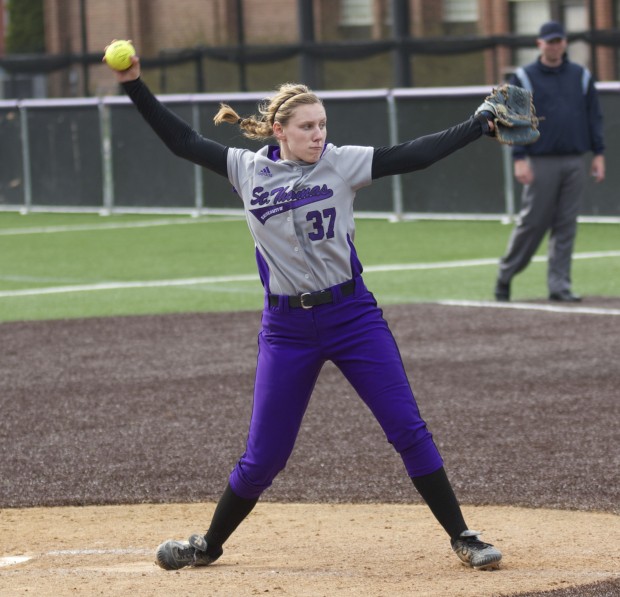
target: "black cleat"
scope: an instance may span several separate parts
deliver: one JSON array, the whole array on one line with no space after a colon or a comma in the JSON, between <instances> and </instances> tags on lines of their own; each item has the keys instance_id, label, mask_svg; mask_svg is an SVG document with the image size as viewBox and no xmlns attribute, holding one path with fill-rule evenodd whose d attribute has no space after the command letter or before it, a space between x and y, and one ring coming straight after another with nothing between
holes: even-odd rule
<instances>
[{"instance_id":1,"label":"black cleat","mask_svg":"<svg viewBox=\"0 0 620 597\"><path fill-rule=\"evenodd\" d=\"M165 570L177 570L186 567L208 566L217 560L222 555L223 551L220 547L219 553L214 556L207 554L207 545L205 537L197 534L191 536L188 541L184 541L168 540L159 545L156 551L156 564Z\"/></svg>"},{"instance_id":2,"label":"black cleat","mask_svg":"<svg viewBox=\"0 0 620 597\"><path fill-rule=\"evenodd\" d=\"M549 300L553 301L562 302L568 302L570 303L579 302L582 300L580 296L573 294L570 290L566 290L561 292L555 293L551 293L549 296Z\"/></svg>"},{"instance_id":3,"label":"black cleat","mask_svg":"<svg viewBox=\"0 0 620 597\"><path fill-rule=\"evenodd\" d=\"M477 570L490 570L499 568L499 563L502 557L501 552L492 545L479 540L478 537L481 533L477 531L467 530L462 532L458 539L452 544L452 548L463 564L468 566Z\"/></svg>"},{"instance_id":4,"label":"black cleat","mask_svg":"<svg viewBox=\"0 0 620 597\"><path fill-rule=\"evenodd\" d=\"M496 284L494 293L495 295L495 299L500 302L510 302L510 283L504 283L498 280Z\"/></svg>"}]
</instances>

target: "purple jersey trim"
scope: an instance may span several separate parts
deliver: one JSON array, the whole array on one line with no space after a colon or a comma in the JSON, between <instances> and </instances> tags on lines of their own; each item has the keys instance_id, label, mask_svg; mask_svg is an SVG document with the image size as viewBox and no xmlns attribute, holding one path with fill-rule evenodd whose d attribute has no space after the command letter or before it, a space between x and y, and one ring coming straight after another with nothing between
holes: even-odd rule
<instances>
[{"instance_id":1,"label":"purple jersey trim","mask_svg":"<svg viewBox=\"0 0 620 597\"><path fill-rule=\"evenodd\" d=\"M268 147L267 158L275 162L281 159L280 151L280 147L276 145L269 145Z\"/></svg>"},{"instance_id":2,"label":"purple jersey trim","mask_svg":"<svg viewBox=\"0 0 620 597\"><path fill-rule=\"evenodd\" d=\"M347 234L347 241L350 247L351 252L350 255L350 261L352 274L352 278L355 278L361 275L363 271L363 267L361 262L358 257L355 247L351 239L349 234Z\"/></svg>"},{"instance_id":3,"label":"purple jersey trim","mask_svg":"<svg viewBox=\"0 0 620 597\"><path fill-rule=\"evenodd\" d=\"M268 265L264 258L259 251L257 247L255 251L257 265L260 279L263 286L266 291L269 292L269 282L270 278L269 269Z\"/></svg>"}]
</instances>

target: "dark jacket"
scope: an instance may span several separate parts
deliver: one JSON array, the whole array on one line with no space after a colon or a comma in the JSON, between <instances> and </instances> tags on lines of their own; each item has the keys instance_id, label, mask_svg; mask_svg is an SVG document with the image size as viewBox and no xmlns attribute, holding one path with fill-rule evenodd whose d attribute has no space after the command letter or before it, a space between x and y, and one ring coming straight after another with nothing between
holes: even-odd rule
<instances>
[{"instance_id":1,"label":"dark jacket","mask_svg":"<svg viewBox=\"0 0 620 597\"><path fill-rule=\"evenodd\" d=\"M562 64L558 67L547 67L538 60L515 72L510 83L532 90L535 109L540 120L539 129L541 134L538 142L525 147L517 146L513 148L514 159L521 159L529 155L535 156L546 155L572 155L588 153L602 154L605 148L604 144L602 115L597 91L589 71L583 67L571 62L565 56Z\"/></svg>"}]
</instances>

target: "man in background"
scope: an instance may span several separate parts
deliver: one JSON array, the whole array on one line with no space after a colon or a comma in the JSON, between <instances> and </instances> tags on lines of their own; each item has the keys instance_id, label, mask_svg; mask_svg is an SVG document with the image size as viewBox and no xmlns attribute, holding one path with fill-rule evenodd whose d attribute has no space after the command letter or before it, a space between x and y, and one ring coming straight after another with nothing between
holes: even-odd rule
<instances>
[{"instance_id":1,"label":"man in background","mask_svg":"<svg viewBox=\"0 0 620 597\"><path fill-rule=\"evenodd\" d=\"M567 40L563 25L552 20L541 26L537 41L540 54L535 62L517 69L510 82L531 91L539 122L540 139L530 146L514 146L513 151L515 179L523 185L520 214L509 241L506 253L501 259L495 289L495 298L499 301L510 301L511 279L526 267L537 250L545 235L549 230L547 281L550 301L573 302L582 300L571 291L571 262L577 227L577 219L587 180L587 168L583 154L593 153L590 172L595 182L601 182L605 176L605 168L602 114L593 78L587 69L570 61L567 56Z\"/></svg>"}]
</instances>

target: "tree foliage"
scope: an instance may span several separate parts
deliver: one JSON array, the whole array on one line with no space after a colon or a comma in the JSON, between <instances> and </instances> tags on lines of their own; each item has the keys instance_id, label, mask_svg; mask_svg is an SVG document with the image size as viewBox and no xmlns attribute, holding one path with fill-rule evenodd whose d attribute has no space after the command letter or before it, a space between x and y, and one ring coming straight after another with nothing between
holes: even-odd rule
<instances>
[{"instance_id":1,"label":"tree foliage","mask_svg":"<svg viewBox=\"0 0 620 597\"><path fill-rule=\"evenodd\" d=\"M24 53L37 53L45 51L44 19L43 0L8 0L7 7L8 18L7 37L7 53L11 54Z\"/></svg>"}]
</instances>

